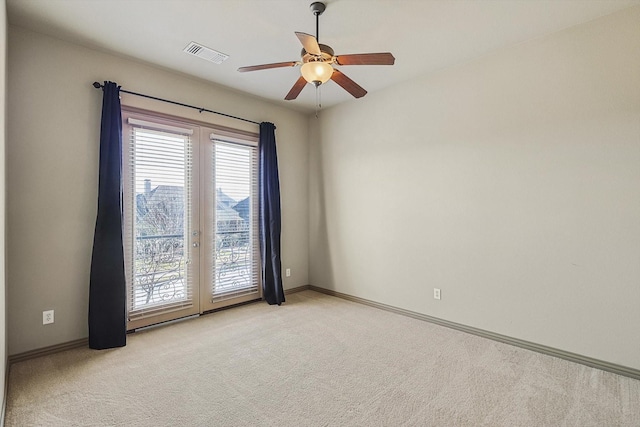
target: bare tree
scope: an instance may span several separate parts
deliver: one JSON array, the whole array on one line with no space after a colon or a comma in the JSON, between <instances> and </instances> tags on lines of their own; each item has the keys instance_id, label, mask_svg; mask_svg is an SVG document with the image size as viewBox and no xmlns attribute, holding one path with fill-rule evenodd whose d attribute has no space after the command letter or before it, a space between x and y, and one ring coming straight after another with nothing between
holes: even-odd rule
<instances>
[{"instance_id":1,"label":"bare tree","mask_svg":"<svg viewBox=\"0 0 640 427\"><path fill-rule=\"evenodd\" d=\"M185 212L184 205L184 188L175 186L158 186L152 191L137 195L135 270L135 289L143 292L144 301L136 300L140 303L145 304L164 302L170 300L184 298L184 266Z\"/></svg>"}]
</instances>

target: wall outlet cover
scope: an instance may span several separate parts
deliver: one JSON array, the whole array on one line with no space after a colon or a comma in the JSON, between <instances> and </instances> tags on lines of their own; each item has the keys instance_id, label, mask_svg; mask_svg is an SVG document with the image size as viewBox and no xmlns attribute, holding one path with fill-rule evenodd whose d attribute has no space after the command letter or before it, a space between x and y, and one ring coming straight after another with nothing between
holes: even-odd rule
<instances>
[{"instance_id":1,"label":"wall outlet cover","mask_svg":"<svg viewBox=\"0 0 640 427\"><path fill-rule=\"evenodd\" d=\"M47 311L43 311L43 325L50 324L54 323L54 310L45 310Z\"/></svg>"}]
</instances>

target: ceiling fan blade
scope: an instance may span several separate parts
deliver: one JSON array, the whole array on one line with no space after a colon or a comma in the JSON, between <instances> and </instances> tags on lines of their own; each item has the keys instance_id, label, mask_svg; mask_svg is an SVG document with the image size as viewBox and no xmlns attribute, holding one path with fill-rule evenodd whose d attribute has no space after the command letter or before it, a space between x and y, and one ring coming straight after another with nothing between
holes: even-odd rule
<instances>
[{"instance_id":1,"label":"ceiling fan blade","mask_svg":"<svg viewBox=\"0 0 640 427\"><path fill-rule=\"evenodd\" d=\"M336 62L340 65L392 65L395 63L395 59L393 55L388 52L383 53L376 53L356 54L340 55L335 58Z\"/></svg>"},{"instance_id":2,"label":"ceiling fan blade","mask_svg":"<svg viewBox=\"0 0 640 427\"><path fill-rule=\"evenodd\" d=\"M302 44L305 50L309 53L315 55L322 55L317 39L313 36L305 33L299 32L294 32Z\"/></svg>"},{"instance_id":3,"label":"ceiling fan blade","mask_svg":"<svg viewBox=\"0 0 640 427\"><path fill-rule=\"evenodd\" d=\"M297 98L300 93L307 83L307 81L301 76L296 82L291 89L287 95L286 94L285 100L293 100Z\"/></svg>"},{"instance_id":4,"label":"ceiling fan blade","mask_svg":"<svg viewBox=\"0 0 640 427\"><path fill-rule=\"evenodd\" d=\"M286 67L292 67L300 64L294 61L285 62L266 64L259 65L253 66L247 66L238 68L238 72L244 72L261 70L268 69Z\"/></svg>"},{"instance_id":5,"label":"ceiling fan blade","mask_svg":"<svg viewBox=\"0 0 640 427\"><path fill-rule=\"evenodd\" d=\"M366 95L367 91L360 86L344 74L335 68L331 78L331 79L356 98L360 98Z\"/></svg>"}]
</instances>

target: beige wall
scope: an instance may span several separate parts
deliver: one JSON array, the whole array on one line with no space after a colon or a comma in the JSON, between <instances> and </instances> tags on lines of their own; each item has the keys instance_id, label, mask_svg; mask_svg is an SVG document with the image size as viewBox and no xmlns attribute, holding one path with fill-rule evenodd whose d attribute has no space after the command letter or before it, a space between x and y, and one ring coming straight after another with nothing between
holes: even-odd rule
<instances>
[{"instance_id":1,"label":"beige wall","mask_svg":"<svg viewBox=\"0 0 640 427\"><path fill-rule=\"evenodd\" d=\"M291 268L293 276L284 279L285 289L308 284L308 163L307 120L304 115L210 84L132 61L74 45L16 27L9 27L8 160L8 221L9 355L87 337L88 282L96 210L100 115L102 93L91 86L94 81L113 80L126 89L195 105L258 121L275 122L280 170L283 223L282 243L283 268ZM212 115L199 116L199 112L122 94L122 102L178 115L209 120L216 123L257 132L257 126ZM55 324L42 326L42 310L55 309Z\"/></svg>"},{"instance_id":2,"label":"beige wall","mask_svg":"<svg viewBox=\"0 0 640 427\"><path fill-rule=\"evenodd\" d=\"M310 284L633 368L640 369L640 117L640 6L556 34L510 48L434 75L428 75L322 112L319 120L310 119L311 135L316 135L310 150ZM442 301L433 300L433 287L442 289Z\"/></svg>"},{"instance_id":3,"label":"beige wall","mask_svg":"<svg viewBox=\"0 0 640 427\"><path fill-rule=\"evenodd\" d=\"M5 199L6 195L5 184L5 147L6 125L5 117L6 91L5 92L6 84L7 26L6 5L6 0L0 0L0 379L4 382L6 373L7 347L6 306L6 287L5 250L6 241L5 232L5 223L6 219L5 210ZM4 395L5 389L2 385L0 392L0 405L4 402L5 397Z\"/></svg>"}]
</instances>

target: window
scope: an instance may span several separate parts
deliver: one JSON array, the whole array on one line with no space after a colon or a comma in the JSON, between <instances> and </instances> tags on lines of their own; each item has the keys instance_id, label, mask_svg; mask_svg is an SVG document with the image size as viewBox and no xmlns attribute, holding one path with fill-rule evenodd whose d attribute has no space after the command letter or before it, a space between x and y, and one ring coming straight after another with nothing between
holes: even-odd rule
<instances>
[{"instance_id":1,"label":"window","mask_svg":"<svg viewBox=\"0 0 640 427\"><path fill-rule=\"evenodd\" d=\"M257 136L125 109L123 117L125 266L127 280L129 329L199 313L222 306L260 298L259 267L257 189L258 183Z\"/></svg>"},{"instance_id":2,"label":"window","mask_svg":"<svg viewBox=\"0 0 640 427\"><path fill-rule=\"evenodd\" d=\"M211 281L213 300L224 300L243 294L257 292L259 272L257 211L258 213L257 176L258 158L257 145L250 145L219 139L212 133L211 138L214 148L213 162L215 173L216 202L215 209L215 246L214 279Z\"/></svg>"}]
</instances>

